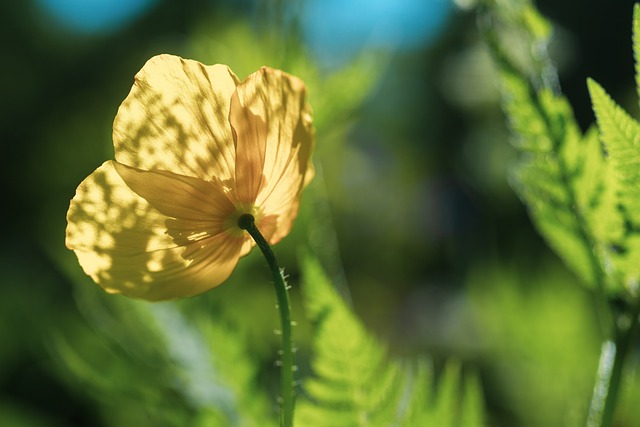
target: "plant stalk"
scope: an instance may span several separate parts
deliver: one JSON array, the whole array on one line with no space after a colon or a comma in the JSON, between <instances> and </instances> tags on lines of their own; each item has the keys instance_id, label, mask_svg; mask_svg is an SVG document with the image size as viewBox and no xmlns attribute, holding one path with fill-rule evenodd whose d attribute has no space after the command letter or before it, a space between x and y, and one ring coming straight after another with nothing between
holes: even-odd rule
<instances>
[{"instance_id":1,"label":"plant stalk","mask_svg":"<svg viewBox=\"0 0 640 427\"><path fill-rule=\"evenodd\" d=\"M596 382L591 402L587 423L587 427L611 427L613 423L615 410L617 403L622 380L622 374L626 357L639 327L640 303L636 303L629 313L623 313L619 319L614 325L613 339L608 339L604 342L602 347Z\"/></svg>"},{"instance_id":2,"label":"plant stalk","mask_svg":"<svg viewBox=\"0 0 640 427\"><path fill-rule=\"evenodd\" d=\"M280 423L281 427L292 427L295 400L294 389L294 354L292 340L292 328L291 311L287 285L282 270L279 266L275 254L268 243L255 224L255 218L249 214L243 214L238 221L239 227L249 233L260 249L267 262L273 278L281 324L281 343L282 347L281 372L281 402Z\"/></svg>"}]
</instances>

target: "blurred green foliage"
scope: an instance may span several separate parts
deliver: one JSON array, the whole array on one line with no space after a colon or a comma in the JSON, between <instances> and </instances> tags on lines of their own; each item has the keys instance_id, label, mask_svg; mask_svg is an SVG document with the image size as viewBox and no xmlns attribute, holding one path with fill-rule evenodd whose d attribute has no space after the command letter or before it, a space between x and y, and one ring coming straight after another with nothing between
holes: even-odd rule
<instances>
[{"instance_id":1,"label":"blurred green foliage","mask_svg":"<svg viewBox=\"0 0 640 427\"><path fill-rule=\"evenodd\" d=\"M510 425L529 426L583 426L592 390L601 339L600 327L593 313L592 301L588 292L576 287L576 280L556 263L542 263L535 272L514 265L508 266L496 264L477 269L470 273L468 284L470 303L479 347L490 349L484 362L494 381L487 394L499 393L498 400L512 412ZM536 412L530 408L545 408Z\"/></svg>"},{"instance_id":2,"label":"blurred green foliage","mask_svg":"<svg viewBox=\"0 0 640 427\"><path fill-rule=\"evenodd\" d=\"M314 375L313 326L305 321L297 259L299 245L308 245L377 342L387 342L390 359L433 355L433 369L419 378L462 388L455 366L443 360L459 359L470 391L483 387L489 426L528 426L580 425L583 420L595 374L601 336L593 300L539 238L505 177L517 154L509 145L496 86L496 74L476 26L476 10L458 11L436 41L416 52L364 52L340 69L327 71L307 52L294 23L282 28L251 5L191 0L163 3L115 34L79 37L54 26L29 2L5 2L0 6L3 64L0 70L3 195L5 199L5 231L0 260L0 424L13 426L220 425L239 419L238 408L243 408L243 425L261 425L275 413L277 341L274 300L259 253L249 254L226 285L198 298L153 306L102 293L80 270L72 254L63 247L66 208L77 184L106 158L112 157L111 122L138 69L154 53L175 53L208 63L226 62L242 78L262 64L282 68L305 79L316 118L318 176L304 196L301 216L292 234L275 249L291 276L301 379ZM519 2L496 2L504 21L491 21L502 42L514 43L522 73L534 80L549 76L545 64L530 61L528 36L550 37L549 54L559 70L559 82L576 115L576 127L592 143L596 136L583 131L594 121L585 82L589 74L632 114L636 112L629 45L630 29L631 8L601 0L576 7L570 2L540 1L541 14L552 18L552 33L532 9L526 9L526 25L513 26L508 15ZM619 425L638 425L638 370L626 377L618 415ZM457 390L442 396L463 394L462 405L480 409L480 393Z\"/></svg>"}]
</instances>

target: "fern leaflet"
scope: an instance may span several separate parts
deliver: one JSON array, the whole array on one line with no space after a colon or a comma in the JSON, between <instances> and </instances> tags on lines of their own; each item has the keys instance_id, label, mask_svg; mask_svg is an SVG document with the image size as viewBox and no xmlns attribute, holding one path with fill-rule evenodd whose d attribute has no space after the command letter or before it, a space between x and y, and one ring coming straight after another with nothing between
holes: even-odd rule
<instances>
[{"instance_id":1,"label":"fern leaflet","mask_svg":"<svg viewBox=\"0 0 640 427\"><path fill-rule=\"evenodd\" d=\"M431 391L434 382L432 372L426 362L402 362L390 359L385 348L366 331L331 285L316 260L307 257L304 264L305 282L303 293L310 319L315 323L313 370L314 376L304 381L304 396L299 400L296 412L296 425L314 427L336 427L431 426L479 426L483 424L482 398L477 382L461 381L458 365L448 364L435 392ZM465 414L460 416L461 409Z\"/></svg>"}]
</instances>

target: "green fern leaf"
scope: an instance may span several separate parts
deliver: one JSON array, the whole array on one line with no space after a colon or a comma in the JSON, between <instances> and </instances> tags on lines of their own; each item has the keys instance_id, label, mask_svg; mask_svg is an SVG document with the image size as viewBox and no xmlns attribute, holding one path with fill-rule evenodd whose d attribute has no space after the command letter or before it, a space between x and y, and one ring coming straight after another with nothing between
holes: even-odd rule
<instances>
[{"instance_id":1,"label":"green fern leaf","mask_svg":"<svg viewBox=\"0 0 640 427\"><path fill-rule=\"evenodd\" d=\"M583 140L566 100L544 89L537 93L533 92L524 78L503 69L505 110L511 121L513 130L519 138L515 144L523 153L521 160L514 170L512 184L529 209L533 221L544 238L569 267L588 284L595 284L601 275L601 262L594 255L595 238L586 221L586 206L580 206L580 198L590 204L599 202L597 194L591 194L596 188L583 188L586 176L592 172L587 169L586 159L592 160L602 155L600 148Z\"/></svg>"},{"instance_id":2,"label":"green fern leaf","mask_svg":"<svg viewBox=\"0 0 640 427\"><path fill-rule=\"evenodd\" d=\"M636 3L634 6L633 18L632 31L632 40L633 50L635 62L635 76L637 92L640 101L640 4Z\"/></svg>"},{"instance_id":3,"label":"green fern leaf","mask_svg":"<svg viewBox=\"0 0 640 427\"><path fill-rule=\"evenodd\" d=\"M387 365L386 350L371 337L348 309L340 296L334 291L316 262L308 260L304 269L306 280L304 290L304 295L309 316L316 325L314 340L315 359L313 365L316 377L307 379L304 387L309 399L301 399L296 412L296 424L302 426L379 426L390 425L395 415L394 411L400 398L401 382L400 370L397 364Z\"/></svg>"},{"instance_id":4,"label":"green fern leaf","mask_svg":"<svg viewBox=\"0 0 640 427\"><path fill-rule=\"evenodd\" d=\"M296 425L308 427L334 427L434 426L449 427L482 425L482 411L477 408L481 401L478 384L470 385L475 391L464 399L457 370L446 370L434 397L430 391L434 384L431 371L425 362L403 363L389 358L386 349L367 332L332 286L316 260L309 257L304 262L305 284L303 288L303 295L310 318L315 325L313 344L314 356L312 363L314 375L304 381L304 394L299 400L296 412ZM471 408L467 418L455 416L466 403Z\"/></svg>"},{"instance_id":5,"label":"green fern leaf","mask_svg":"<svg viewBox=\"0 0 640 427\"><path fill-rule=\"evenodd\" d=\"M439 389L436 396L433 415L434 421L431 425L444 426L452 426L457 425L458 411L458 403L460 391L460 367L456 364L450 363L445 368Z\"/></svg>"},{"instance_id":6,"label":"green fern leaf","mask_svg":"<svg viewBox=\"0 0 640 427\"><path fill-rule=\"evenodd\" d=\"M472 427L482 425L485 418L484 403L479 375L471 374L466 377L463 385L462 398L462 405L460 411L460 418L459 427Z\"/></svg>"},{"instance_id":7,"label":"green fern leaf","mask_svg":"<svg viewBox=\"0 0 640 427\"><path fill-rule=\"evenodd\" d=\"M485 419L483 400L478 376L468 376L463 378L460 365L456 362L448 362L445 366L432 401L432 406L423 412L422 422L408 425L455 427L471 427L483 425Z\"/></svg>"},{"instance_id":8,"label":"green fern leaf","mask_svg":"<svg viewBox=\"0 0 640 427\"><path fill-rule=\"evenodd\" d=\"M630 116L610 98L602 87L593 80L589 79L588 86L601 135L609 157L612 163L621 186L620 191L621 200L634 224L640 224L640 213L638 209L640 205L640 124Z\"/></svg>"},{"instance_id":9,"label":"green fern leaf","mask_svg":"<svg viewBox=\"0 0 640 427\"><path fill-rule=\"evenodd\" d=\"M571 170L576 171L572 180L572 186L576 195L576 205L584 215L585 224L598 244L596 250L600 251L600 260L608 257L613 242L617 241L622 237L624 230L624 221L617 208L617 183L611 165L604 156L597 128L593 125L580 141L573 140L574 144L566 144L562 154ZM575 164L570 164L570 159L574 159Z\"/></svg>"},{"instance_id":10,"label":"green fern leaf","mask_svg":"<svg viewBox=\"0 0 640 427\"><path fill-rule=\"evenodd\" d=\"M520 152L520 159L512 174L512 184L529 210L533 223L552 249L587 285L615 292L620 290L620 283L612 267L612 259L617 256L617 244L624 232L624 220L617 208L617 183L612 166L605 156L597 134L594 128L582 135L568 102L550 82L556 80L545 76L530 79L525 71L520 70L506 52L497 34L492 30L487 30L487 40L500 72L504 109L515 137L514 145ZM528 63L539 65L532 71L539 74L551 68L542 48ZM541 32L525 26L531 42L540 42ZM511 17L512 23L522 21L526 16L518 19ZM526 15L526 6L520 13Z\"/></svg>"},{"instance_id":11,"label":"green fern leaf","mask_svg":"<svg viewBox=\"0 0 640 427\"><path fill-rule=\"evenodd\" d=\"M640 255L640 124L618 105L611 98L601 86L593 80L588 79L588 86L601 138L608 156L608 160L614 172L609 185L616 190L613 204L617 206L624 225L621 231L612 241L610 256L612 274L626 291L637 292L637 285L640 281L640 265L636 262ZM633 47L635 62L637 91L640 97L640 5L636 4L634 8L633 27Z\"/></svg>"},{"instance_id":12,"label":"green fern leaf","mask_svg":"<svg viewBox=\"0 0 640 427\"><path fill-rule=\"evenodd\" d=\"M615 274L626 289L632 288L640 279L640 265L636 262L640 254L640 124L615 103L600 85L590 79L588 85L601 137L606 149L611 165L615 172L611 186L617 189L615 203L619 206L626 225L623 232L613 243L616 250L611 252L611 259ZM636 8L634 31L640 30L636 22L640 19L639 9ZM634 33L634 40L639 37Z\"/></svg>"}]
</instances>

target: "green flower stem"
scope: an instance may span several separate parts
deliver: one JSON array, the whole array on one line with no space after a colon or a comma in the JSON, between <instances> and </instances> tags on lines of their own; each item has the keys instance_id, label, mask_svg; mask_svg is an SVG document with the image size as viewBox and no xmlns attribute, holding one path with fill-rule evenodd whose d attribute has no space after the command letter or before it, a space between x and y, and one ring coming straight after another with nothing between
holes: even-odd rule
<instances>
[{"instance_id":1,"label":"green flower stem","mask_svg":"<svg viewBox=\"0 0 640 427\"><path fill-rule=\"evenodd\" d=\"M623 313L616 324L612 340L606 340L602 347L596 384L594 390L587 425L589 427L609 427L613 425L614 415L621 384L623 367L634 337L638 333L640 312L640 301L629 312Z\"/></svg>"},{"instance_id":2,"label":"green flower stem","mask_svg":"<svg viewBox=\"0 0 640 427\"><path fill-rule=\"evenodd\" d=\"M283 427L292 427L293 423L294 401L294 360L292 338L292 330L291 311L287 285L283 273L278 264L277 259L269 244L260 232L255 224L255 220L253 216L249 214L244 214L239 218L238 223L239 227L249 233L256 243L262 252L270 268L275 287L281 323L282 351L281 368L281 404L280 425Z\"/></svg>"}]
</instances>

